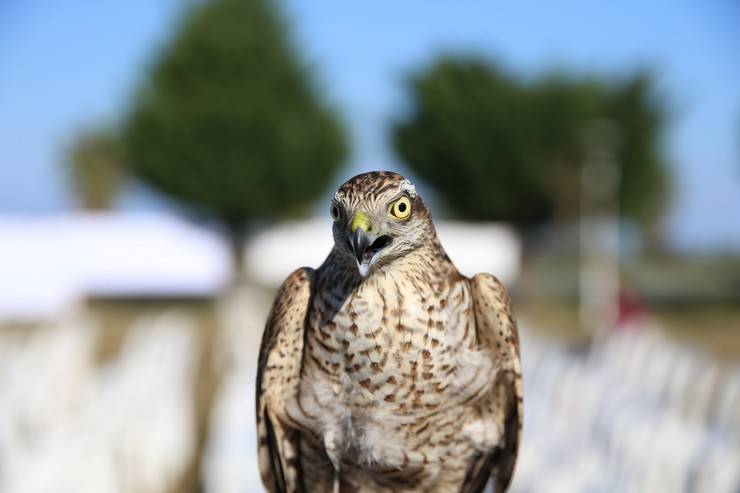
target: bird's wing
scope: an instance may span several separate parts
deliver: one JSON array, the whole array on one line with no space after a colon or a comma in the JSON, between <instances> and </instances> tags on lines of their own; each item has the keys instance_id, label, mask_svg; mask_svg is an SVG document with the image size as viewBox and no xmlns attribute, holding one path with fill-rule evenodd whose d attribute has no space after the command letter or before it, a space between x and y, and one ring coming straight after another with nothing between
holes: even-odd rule
<instances>
[{"instance_id":1,"label":"bird's wing","mask_svg":"<svg viewBox=\"0 0 740 493\"><path fill-rule=\"evenodd\" d=\"M495 449L481 454L477 461L470 466L463 491L468 492L482 492L491 476L493 476L494 492L505 492L511 481L517 457L521 433L523 413L523 390L520 367L519 342L517 327L508 294L505 288L497 278L489 274L479 274L470 279L474 304L477 335L481 349L490 351L497 372L492 390L482 403L482 412L491 417L501 432L501 441Z\"/></svg>"},{"instance_id":2,"label":"bird's wing","mask_svg":"<svg viewBox=\"0 0 740 493\"><path fill-rule=\"evenodd\" d=\"M256 390L256 407L258 438L258 461L262 480L268 491L275 493L303 491L300 452L300 432L279 418L286 399L293 395L297 395L304 350L304 337L306 318L313 291L312 287L313 269L303 268L292 273L281 286L274 303L263 334L259 357Z\"/></svg>"}]
</instances>

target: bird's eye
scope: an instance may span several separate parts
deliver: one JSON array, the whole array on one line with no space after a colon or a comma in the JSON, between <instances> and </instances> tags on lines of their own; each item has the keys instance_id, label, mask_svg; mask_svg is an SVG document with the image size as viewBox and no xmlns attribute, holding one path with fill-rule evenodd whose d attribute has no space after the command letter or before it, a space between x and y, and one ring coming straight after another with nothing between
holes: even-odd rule
<instances>
[{"instance_id":1,"label":"bird's eye","mask_svg":"<svg viewBox=\"0 0 740 493\"><path fill-rule=\"evenodd\" d=\"M389 211L391 217L401 220L407 219L411 213L411 203L408 197L404 196L391 204Z\"/></svg>"},{"instance_id":2,"label":"bird's eye","mask_svg":"<svg viewBox=\"0 0 740 493\"><path fill-rule=\"evenodd\" d=\"M330 213L332 218L335 222L340 220L341 218L341 212L338 205L336 204L332 204L330 208Z\"/></svg>"}]
</instances>

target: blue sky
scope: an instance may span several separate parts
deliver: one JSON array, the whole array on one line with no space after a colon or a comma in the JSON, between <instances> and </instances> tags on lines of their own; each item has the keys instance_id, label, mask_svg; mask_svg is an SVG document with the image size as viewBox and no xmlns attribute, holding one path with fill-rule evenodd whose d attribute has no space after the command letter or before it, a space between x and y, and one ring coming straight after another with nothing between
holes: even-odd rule
<instances>
[{"instance_id":1,"label":"blue sky","mask_svg":"<svg viewBox=\"0 0 740 493\"><path fill-rule=\"evenodd\" d=\"M423 0L356 2L338 1L286 0L282 4L293 26L295 40L317 71L319 82L350 123L355 151L346 174L370 168L395 168L399 164L384 142L386 123L403 107L403 76L441 52L476 52L528 78L555 68L617 76L645 65L657 75L658 88L670 104L672 119L665 142L674 175L676 195L666 223L669 240L684 251L740 249L740 3L730 0L699 2L686 0L622 1L563 0L556 2L469 0L459 1ZM75 1L71 2L0 0L0 211L49 212L73 207L61 167L64 147L80 127L114 121L124 108L155 48L165 41L186 1L180 0L131 0L124 2ZM145 207L151 202L134 193L123 202L126 208Z\"/></svg>"}]
</instances>

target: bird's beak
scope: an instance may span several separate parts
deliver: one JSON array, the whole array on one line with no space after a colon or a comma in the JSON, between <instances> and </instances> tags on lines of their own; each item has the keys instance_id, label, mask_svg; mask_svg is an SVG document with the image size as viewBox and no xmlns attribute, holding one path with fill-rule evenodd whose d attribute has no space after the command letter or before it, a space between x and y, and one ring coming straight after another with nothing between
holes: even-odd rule
<instances>
[{"instance_id":1,"label":"bird's beak","mask_svg":"<svg viewBox=\"0 0 740 493\"><path fill-rule=\"evenodd\" d=\"M375 236L370 233L372 227L370 219L367 215L361 212L357 212L353 218L350 225L351 233L349 240L350 246L357 262L359 272L364 278L368 272L372 255L367 255L369 247L375 239Z\"/></svg>"},{"instance_id":2,"label":"bird's beak","mask_svg":"<svg viewBox=\"0 0 740 493\"><path fill-rule=\"evenodd\" d=\"M372 228L372 224L369 217L365 214L361 212L357 212L353 218L350 225L351 233L349 239L349 244L356 259L359 273L362 277L366 277L373 263L376 253L390 243L390 238L386 236L378 236L371 232Z\"/></svg>"},{"instance_id":3,"label":"bird's beak","mask_svg":"<svg viewBox=\"0 0 740 493\"><path fill-rule=\"evenodd\" d=\"M353 252L359 265L362 264L368 251L369 247L375 239L374 235L367 233L364 229L358 228L350 235L350 244Z\"/></svg>"}]
</instances>

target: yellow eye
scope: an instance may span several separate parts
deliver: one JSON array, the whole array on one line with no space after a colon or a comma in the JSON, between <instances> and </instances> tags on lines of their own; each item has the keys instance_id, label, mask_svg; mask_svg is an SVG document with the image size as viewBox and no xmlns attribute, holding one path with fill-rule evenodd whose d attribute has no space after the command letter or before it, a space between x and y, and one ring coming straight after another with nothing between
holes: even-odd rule
<instances>
[{"instance_id":1,"label":"yellow eye","mask_svg":"<svg viewBox=\"0 0 740 493\"><path fill-rule=\"evenodd\" d=\"M330 212L332 219L336 222L340 220L341 218L341 212L338 205L333 203L330 208Z\"/></svg>"},{"instance_id":2,"label":"yellow eye","mask_svg":"<svg viewBox=\"0 0 740 493\"><path fill-rule=\"evenodd\" d=\"M391 205L389 212L393 218L401 220L406 219L410 216L411 212L411 203L408 197L403 196Z\"/></svg>"}]
</instances>

